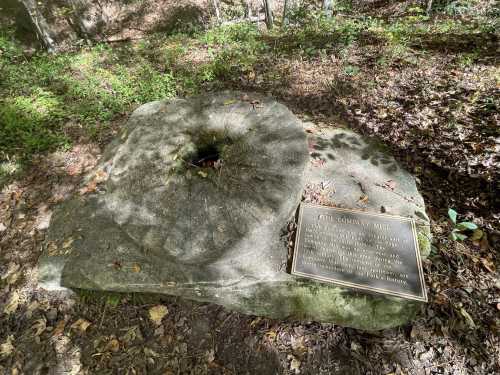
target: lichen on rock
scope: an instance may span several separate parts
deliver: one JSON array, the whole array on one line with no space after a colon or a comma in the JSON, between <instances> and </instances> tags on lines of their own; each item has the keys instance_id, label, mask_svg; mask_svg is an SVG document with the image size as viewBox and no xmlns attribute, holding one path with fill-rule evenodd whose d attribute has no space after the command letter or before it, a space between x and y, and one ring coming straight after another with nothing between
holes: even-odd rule
<instances>
[{"instance_id":1,"label":"lichen on rock","mask_svg":"<svg viewBox=\"0 0 500 375\"><path fill-rule=\"evenodd\" d=\"M295 277L287 273L287 248L281 238L282 230L292 218L301 200L307 183L323 186L333 181L334 189L328 192L329 204L378 212L382 205L388 213L415 217L415 212L426 210L413 178L386 152L355 133L343 129L327 130L306 137L302 124L288 109L271 98L255 94L245 96L235 91L190 98L147 103L135 111L119 136L108 146L98 167L84 183L94 187L59 206L54 212L40 263L40 282L47 288L65 287L115 291L164 293L219 304L241 312L280 318L290 317L333 322L347 326L371 330L387 328L403 324L413 317L418 308L417 303L399 298L358 292L333 285ZM421 241L422 253L427 254L428 243ZM316 149L310 157L307 142ZM369 198L359 200L363 194ZM391 180L390 189L385 184Z\"/></svg>"}]
</instances>

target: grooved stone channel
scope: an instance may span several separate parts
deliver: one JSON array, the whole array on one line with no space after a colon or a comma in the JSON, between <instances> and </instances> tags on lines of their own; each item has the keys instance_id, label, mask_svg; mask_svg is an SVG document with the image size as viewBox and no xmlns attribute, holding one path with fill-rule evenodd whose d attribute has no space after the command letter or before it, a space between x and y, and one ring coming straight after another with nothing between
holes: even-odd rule
<instances>
[{"instance_id":1,"label":"grooved stone channel","mask_svg":"<svg viewBox=\"0 0 500 375\"><path fill-rule=\"evenodd\" d=\"M65 202L55 210L45 243L39 271L41 285L49 290L64 287L114 291L163 293L219 304L244 313L280 318L291 317L333 322L362 329L381 329L403 324L414 315L418 304L393 297L365 294L292 276L287 273L287 245L281 234L293 216L304 192L327 180L338 180L339 205L354 205L359 199L359 186L366 185L365 191L372 189L374 198L369 209L380 210L380 201L389 200L388 210L404 216L425 213L413 180L391 157L383 156L390 161L380 166L372 163L379 150L363 146L363 140L353 133L339 129L309 139L316 150L311 164L306 135L301 122L284 106L270 98L253 94L249 96L234 92L225 92L184 100L159 101L143 105L134 112L120 136L107 148L100 164L86 180L82 191L86 193ZM387 179L395 180L403 190L400 195L388 194L365 179L380 169L375 175L382 182ZM336 192L331 198L327 189L321 193L335 205ZM416 196L415 202L397 198L409 195ZM369 156L363 159L362 151L369 151Z\"/></svg>"}]
</instances>

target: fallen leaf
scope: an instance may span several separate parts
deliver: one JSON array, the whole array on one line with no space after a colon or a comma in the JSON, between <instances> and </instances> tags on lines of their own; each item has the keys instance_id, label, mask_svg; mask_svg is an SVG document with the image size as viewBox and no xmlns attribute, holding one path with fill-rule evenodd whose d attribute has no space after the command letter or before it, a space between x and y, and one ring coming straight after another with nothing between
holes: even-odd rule
<instances>
[{"instance_id":1,"label":"fallen leaf","mask_svg":"<svg viewBox=\"0 0 500 375\"><path fill-rule=\"evenodd\" d=\"M365 195L367 194L363 195L359 198L358 203L360 203L364 204L368 203L369 199L367 195Z\"/></svg>"},{"instance_id":2,"label":"fallen leaf","mask_svg":"<svg viewBox=\"0 0 500 375\"><path fill-rule=\"evenodd\" d=\"M97 183L100 183L106 180L108 176L108 174L103 170L98 170L94 178Z\"/></svg>"},{"instance_id":3,"label":"fallen leaf","mask_svg":"<svg viewBox=\"0 0 500 375\"><path fill-rule=\"evenodd\" d=\"M388 180L387 182L386 180L385 186L390 189L393 190L394 190L396 186L396 182L393 180Z\"/></svg>"},{"instance_id":4,"label":"fallen leaf","mask_svg":"<svg viewBox=\"0 0 500 375\"><path fill-rule=\"evenodd\" d=\"M465 319L465 320L467 324L471 329L475 329L476 327L476 326L472 318L468 312L462 307L460 308L460 312Z\"/></svg>"},{"instance_id":5,"label":"fallen leaf","mask_svg":"<svg viewBox=\"0 0 500 375\"><path fill-rule=\"evenodd\" d=\"M483 265L489 272L494 273L496 270L494 262L490 260L485 258L481 258L481 262Z\"/></svg>"},{"instance_id":6,"label":"fallen leaf","mask_svg":"<svg viewBox=\"0 0 500 375\"><path fill-rule=\"evenodd\" d=\"M144 354L148 357L160 357L160 354L159 354L153 350L149 348L144 348Z\"/></svg>"},{"instance_id":7,"label":"fallen leaf","mask_svg":"<svg viewBox=\"0 0 500 375\"><path fill-rule=\"evenodd\" d=\"M162 305L158 305L151 307L149 310L149 315L150 319L154 324L159 325L160 325L163 318L165 316L168 314L168 309L166 306Z\"/></svg>"},{"instance_id":8,"label":"fallen leaf","mask_svg":"<svg viewBox=\"0 0 500 375\"><path fill-rule=\"evenodd\" d=\"M484 232L480 229L475 229L471 237L471 240L474 241L479 241L483 236Z\"/></svg>"},{"instance_id":9,"label":"fallen leaf","mask_svg":"<svg viewBox=\"0 0 500 375\"><path fill-rule=\"evenodd\" d=\"M277 332L273 330L269 330L269 331L265 333L265 336L269 338L269 339L273 341L277 336Z\"/></svg>"},{"instance_id":10,"label":"fallen leaf","mask_svg":"<svg viewBox=\"0 0 500 375\"><path fill-rule=\"evenodd\" d=\"M35 321L35 322L31 328L34 330L34 335L36 336L40 336L46 329L46 320L47 319L43 318Z\"/></svg>"},{"instance_id":11,"label":"fallen leaf","mask_svg":"<svg viewBox=\"0 0 500 375\"><path fill-rule=\"evenodd\" d=\"M4 357L8 356L13 353L14 349L15 349L13 344L14 340L14 336L13 335L9 335L7 338L6 342L0 344L0 357Z\"/></svg>"},{"instance_id":12,"label":"fallen leaf","mask_svg":"<svg viewBox=\"0 0 500 375\"><path fill-rule=\"evenodd\" d=\"M9 314L10 314L16 311L20 301L20 297L17 291L13 291L11 295L9 301L5 307L4 309L4 313Z\"/></svg>"},{"instance_id":13,"label":"fallen leaf","mask_svg":"<svg viewBox=\"0 0 500 375\"><path fill-rule=\"evenodd\" d=\"M11 262L7 270L1 277L1 279L5 279L9 285L15 283L19 277L21 273L19 272L20 266L19 264Z\"/></svg>"},{"instance_id":14,"label":"fallen leaf","mask_svg":"<svg viewBox=\"0 0 500 375\"><path fill-rule=\"evenodd\" d=\"M88 328L91 324L90 322L82 318L79 319L71 325L71 327L72 329L80 331L80 333L84 333Z\"/></svg>"},{"instance_id":15,"label":"fallen leaf","mask_svg":"<svg viewBox=\"0 0 500 375\"><path fill-rule=\"evenodd\" d=\"M317 167L321 167L322 166L326 163L325 160L321 159L313 159L311 162L313 166Z\"/></svg>"},{"instance_id":16,"label":"fallen leaf","mask_svg":"<svg viewBox=\"0 0 500 375\"><path fill-rule=\"evenodd\" d=\"M58 248L56 243L52 241L48 243L46 248L49 256L54 256L58 254Z\"/></svg>"},{"instance_id":17,"label":"fallen leaf","mask_svg":"<svg viewBox=\"0 0 500 375\"><path fill-rule=\"evenodd\" d=\"M211 350L207 351L206 356L208 363L211 363L215 361L215 352L212 348Z\"/></svg>"},{"instance_id":18,"label":"fallen leaf","mask_svg":"<svg viewBox=\"0 0 500 375\"><path fill-rule=\"evenodd\" d=\"M58 322L53 332L53 336L57 336L61 334L63 332L66 325L66 320L63 319Z\"/></svg>"},{"instance_id":19,"label":"fallen leaf","mask_svg":"<svg viewBox=\"0 0 500 375\"><path fill-rule=\"evenodd\" d=\"M118 352L120 348L120 344L118 340L116 339L111 339L107 344L105 348L105 351Z\"/></svg>"},{"instance_id":20,"label":"fallen leaf","mask_svg":"<svg viewBox=\"0 0 500 375\"><path fill-rule=\"evenodd\" d=\"M35 300L36 301L31 302L28 307L26 312L26 316L27 318L31 318L33 314L33 312L39 308L40 306L39 302Z\"/></svg>"},{"instance_id":21,"label":"fallen leaf","mask_svg":"<svg viewBox=\"0 0 500 375\"><path fill-rule=\"evenodd\" d=\"M86 186L79 190L80 194L80 195L84 195L88 193L94 192L97 188L97 183L95 180L91 180Z\"/></svg>"},{"instance_id":22,"label":"fallen leaf","mask_svg":"<svg viewBox=\"0 0 500 375\"><path fill-rule=\"evenodd\" d=\"M293 357L290 364L290 369L296 373L300 373L300 369L301 363L297 358Z\"/></svg>"},{"instance_id":23,"label":"fallen leaf","mask_svg":"<svg viewBox=\"0 0 500 375\"><path fill-rule=\"evenodd\" d=\"M481 240L480 243L480 248L483 250L488 250L490 247L487 236L485 235L483 235Z\"/></svg>"},{"instance_id":24,"label":"fallen leaf","mask_svg":"<svg viewBox=\"0 0 500 375\"><path fill-rule=\"evenodd\" d=\"M74 241L75 240L71 237L70 237L66 239L63 243L62 247L63 249L67 249L71 246Z\"/></svg>"},{"instance_id":25,"label":"fallen leaf","mask_svg":"<svg viewBox=\"0 0 500 375\"><path fill-rule=\"evenodd\" d=\"M225 106L230 105L236 103L236 100L234 99L227 99L229 100L225 100L223 103Z\"/></svg>"},{"instance_id":26,"label":"fallen leaf","mask_svg":"<svg viewBox=\"0 0 500 375\"><path fill-rule=\"evenodd\" d=\"M262 319L261 317L257 317L257 318L253 320L250 324L250 328L251 326L252 328L256 326Z\"/></svg>"},{"instance_id":27,"label":"fallen leaf","mask_svg":"<svg viewBox=\"0 0 500 375\"><path fill-rule=\"evenodd\" d=\"M97 187L98 184L103 182L107 179L108 175L107 173L102 170L98 170L100 171L97 171L93 178L79 191L80 195L83 195L96 191Z\"/></svg>"},{"instance_id":28,"label":"fallen leaf","mask_svg":"<svg viewBox=\"0 0 500 375\"><path fill-rule=\"evenodd\" d=\"M139 264L135 263L134 265L133 263L132 270L135 273L137 273L141 271L141 268Z\"/></svg>"},{"instance_id":29,"label":"fallen leaf","mask_svg":"<svg viewBox=\"0 0 500 375\"><path fill-rule=\"evenodd\" d=\"M203 171L198 171L198 175L199 175L203 178L205 178L209 175L205 172Z\"/></svg>"}]
</instances>

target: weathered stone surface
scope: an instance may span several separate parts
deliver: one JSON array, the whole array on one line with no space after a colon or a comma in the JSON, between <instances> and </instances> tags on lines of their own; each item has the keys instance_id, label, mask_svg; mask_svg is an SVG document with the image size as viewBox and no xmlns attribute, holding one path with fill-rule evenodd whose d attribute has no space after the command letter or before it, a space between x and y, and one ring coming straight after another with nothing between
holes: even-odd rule
<instances>
[{"instance_id":1,"label":"weathered stone surface","mask_svg":"<svg viewBox=\"0 0 500 375\"><path fill-rule=\"evenodd\" d=\"M287 273L287 247L280 235L295 212L305 188L306 200L380 212L382 206L389 213L422 218L421 234L428 231L423 202L416 189L414 179L377 146L367 144L360 136L345 130L322 131L310 136L309 145L313 152L310 158L302 125L285 107L268 98L252 95L243 102L239 93L225 93L196 99L149 103L135 111L121 136L108 148L98 169L88 178L84 192L92 189L98 181L97 190L65 202L54 212L40 265L40 281L47 288L69 287L102 290L164 293L220 304L241 312L278 318L291 317L333 322L362 329L381 329L404 324L414 315L419 304L398 298L366 294L309 280L297 278ZM223 161L216 169L199 162L199 154L207 155L215 150ZM421 243L424 255L430 249L427 241Z\"/></svg>"}]
</instances>

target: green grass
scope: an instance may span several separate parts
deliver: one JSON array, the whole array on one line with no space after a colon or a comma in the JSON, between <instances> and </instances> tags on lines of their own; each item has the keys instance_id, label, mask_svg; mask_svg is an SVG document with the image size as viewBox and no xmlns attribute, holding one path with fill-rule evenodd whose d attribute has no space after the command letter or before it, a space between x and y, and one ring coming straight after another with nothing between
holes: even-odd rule
<instances>
[{"instance_id":1,"label":"green grass","mask_svg":"<svg viewBox=\"0 0 500 375\"><path fill-rule=\"evenodd\" d=\"M262 32L253 24L244 23L212 28L206 31L191 30L187 33L168 35L157 34L134 44L97 45L72 52L50 55L40 53L30 58L25 57L9 32L0 30L0 162L25 164L35 154L69 146L72 140L64 128L70 123L81 129L86 136L98 138L114 120L129 114L134 107L149 101L199 93L208 85L213 89L240 82L241 78L252 72L259 63L291 58L314 59L334 54L341 59L346 76L357 76L362 67L348 63L350 47L367 43L377 45L379 55L376 61L381 68L394 61L402 60L411 63L415 47L426 53L423 39L439 34L441 43L446 43L447 34L470 35L489 31L491 25L487 23L479 24L451 18L429 19L419 7L408 9L408 15L390 22L382 19L359 16L352 17L336 16L328 20L319 12L299 9L285 28L276 28L271 32ZM192 51L203 51L208 57L197 65L182 60ZM456 58L461 66L471 65L479 55L466 51ZM280 80L282 73L270 66L267 73L269 79ZM349 8L349 2L339 2L344 12Z\"/></svg>"},{"instance_id":2,"label":"green grass","mask_svg":"<svg viewBox=\"0 0 500 375\"><path fill-rule=\"evenodd\" d=\"M89 132L89 136L95 133L95 127L104 128L117 116L129 112L133 106L154 100L170 98L176 95L176 83L170 71L139 54L131 52L125 59L122 55L123 51L99 45L92 48L73 53L54 55L40 54L29 60L21 59L14 53L2 54L0 93L0 160L11 157L27 160L34 154L47 151L68 144L70 140L64 135L64 124L70 121L77 123ZM2 52L7 44L4 38L1 44Z\"/></svg>"}]
</instances>

